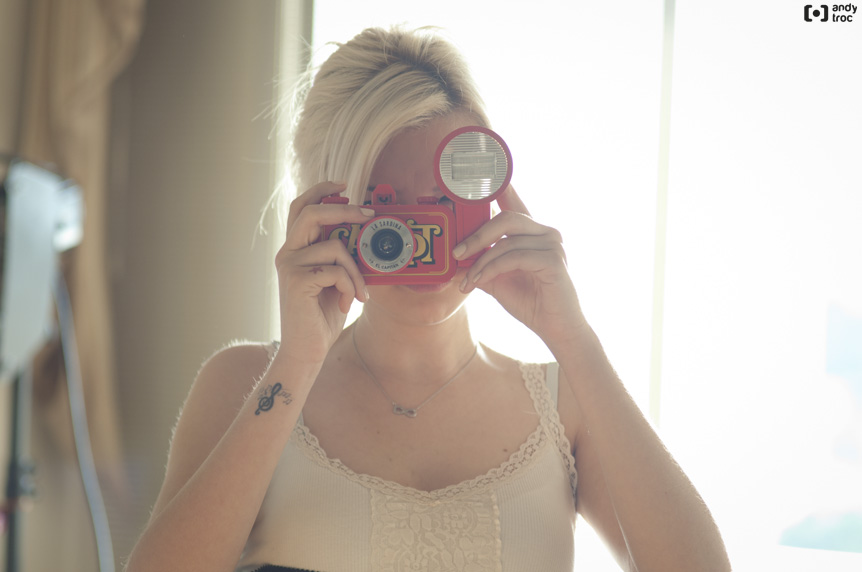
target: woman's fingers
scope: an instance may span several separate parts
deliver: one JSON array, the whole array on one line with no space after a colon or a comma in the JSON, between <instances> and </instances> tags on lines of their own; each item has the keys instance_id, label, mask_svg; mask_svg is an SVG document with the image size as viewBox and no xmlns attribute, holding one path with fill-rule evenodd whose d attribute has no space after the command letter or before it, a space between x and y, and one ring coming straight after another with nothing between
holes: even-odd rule
<instances>
[{"instance_id":1,"label":"woman's fingers","mask_svg":"<svg viewBox=\"0 0 862 572\"><path fill-rule=\"evenodd\" d=\"M497 202L502 211L513 211L530 217L530 213L525 204L517 193L512 185L509 185L506 190L498 197Z\"/></svg>"},{"instance_id":2,"label":"woman's fingers","mask_svg":"<svg viewBox=\"0 0 862 572\"><path fill-rule=\"evenodd\" d=\"M346 190L346 184L341 182L334 182L328 181L319 183L315 185L298 196L290 203L288 214L287 227L290 228L292 224L306 206L320 203L323 198L334 194L338 194Z\"/></svg>"},{"instance_id":3,"label":"woman's fingers","mask_svg":"<svg viewBox=\"0 0 862 572\"><path fill-rule=\"evenodd\" d=\"M471 269L462 281L461 290L466 293L475 288L491 282L496 278L509 272L520 271L536 274L559 265L561 259L560 255L552 250L513 250L490 261L480 269Z\"/></svg>"},{"instance_id":4,"label":"woman's fingers","mask_svg":"<svg viewBox=\"0 0 862 572\"><path fill-rule=\"evenodd\" d=\"M475 273L481 271L483 267L495 259L517 250L528 251L551 251L555 252L565 260L565 253L560 240L555 240L555 236L552 233L540 235L518 235L505 237L499 240L486 252L476 260L471 269Z\"/></svg>"},{"instance_id":5,"label":"woman's fingers","mask_svg":"<svg viewBox=\"0 0 862 572\"><path fill-rule=\"evenodd\" d=\"M346 223L356 223L361 224L369 221L374 215L373 209L354 205L332 204L313 204L304 207L296 217L292 225L287 231L285 247L291 250L297 250L308 246L320 240L324 226Z\"/></svg>"},{"instance_id":6,"label":"woman's fingers","mask_svg":"<svg viewBox=\"0 0 862 572\"><path fill-rule=\"evenodd\" d=\"M314 243L319 240L324 226L346 223L364 223L374 216L374 209L347 204L321 204L322 200L328 196L340 194L346 189L346 184L337 182L321 182L300 195L290 204L288 216L285 246L291 249L299 249Z\"/></svg>"},{"instance_id":7,"label":"woman's fingers","mask_svg":"<svg viewBox=\"0 0 862 572\"><path fill-rule=\"evenodd\" d=\"M318 267L337 265L344 268L353 283L357 299L363 302L367 302L369 297L367 292L365 280L354 259L349 253L345 245L339 240L326 240L297 251L289 252L288 256L290 265L297 268L297 272L302 272L304 268L309 268L312 273L319 272Z\"/></svg>"},{"instance_id":8,"label":"woman's fingers","mask_svg":"<svg viewBox=\"0 0 862 572\"><path fill-rule=\"evenodd\" d=\"M338 305L341 312L347 314L353 299L358 296L354 281L345 268L337 265L319 265L308 267L300 267L295 270L299 274L305 273L305 276L296 276L295 281L300 290L300 294L312 298L320 296L322 291L333 286L338 291L339 295Z\"/></svg>"},{"instance_id":9,"label":"woman's fingers","mask_svg":"<svg viewBox=\"0 0 862 572\"><path fill-rule=\"evenodd\" d=\"M459 261L482 253L471 266L461 285L462 291L468 292L478 284L487 283L502 274L517 270L529 272L537 272L561 265L565 269L566 258L562 243L562 236L556 229L538 223L531 218L527 207L510 185L497 201L503 210L453 249L453 254Z\"/></svg>"},{"instance_id":10,"label":"woman's fingers","mask_svg":"<svg viewBox=\"0 0 862 572\"><path fill-rule=\"evenodd\" d=\"M503 211L481 227L469 237L463 241L453 249L453 254L456 259L460 260L468 258L482 251L507 236L511 237L519 235L536 236L544 236L554 242L562 242L562 237L557 230L537 223L526 214L513 211Z\"/></svg>"},{"instance_id":11,"label":"woman's fingers","mask_svg":"<svg viewBox=\"0 0 862 572\"><path fill-rule=\"evenodd\" d=\"M341 330L354 298L362 302L369 301L364 278L341 240L321 240L324 227L367 223L374 215L374 210L340 202L320 203L326 196L337 195L345 190L345 184L326 182L316 185L295 199L290 206L285 241L274 260L278 276L282 340L289 340L293 352L303 360L322 361Z\"/></svg>"},{"instance_id":12,"label":"woman's fingers","mask_svg":"<svg viewBox=\"0 0 862 572\"><path fill-rule=\"evenodd\" d=\"M554 240L552 236L542 235L538 236L518 236L503 238L479 258L475 262L469 269L462 282L461 291L468 292L480 283L487 283L502 274L516 270L520 270L528 272L536 272L560 265L565 268L566 258L564 249L559 241Z\"/></svg>"}]
</instances>

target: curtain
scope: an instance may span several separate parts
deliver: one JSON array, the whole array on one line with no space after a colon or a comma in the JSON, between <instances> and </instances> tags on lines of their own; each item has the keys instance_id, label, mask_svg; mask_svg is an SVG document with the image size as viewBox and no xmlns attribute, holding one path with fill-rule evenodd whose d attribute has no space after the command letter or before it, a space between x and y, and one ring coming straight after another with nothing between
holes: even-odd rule
<instances>
[{"instance_id":1,"label":"curtain","mask_svg":"<svg viewBox=\"0 0 862 572\"><path fill-rule=\"evenodd\" d=\"M75 180L82 188L86 212L83 241L64 262L76 320L76 333L90 417L91 434L96 458L119 459L119 436L115 402L113 343L107 270L105 216L110 89L113 80L130 59L142 26L143 0L33 0L30 7L28 51L21 119L20 155L31 160L55 164L60 173ZM37 380L37 392L50 415L62 416L64 400L53 399L59 360L59 348L49 346L40 356ZM68 435L68 431L58 431L56 435Z\"/></svg>"},{"instance_id":2,"label":"curtain","mask_svg":"<svg viewBox=\"0 0 862 572\"><path fill-rule=\"evenodd\" d=\"M76 181L82 190L86 213L82 244L65 255L62 263L71 298L93 450L106 498L121 496L125 486L118 415L106 235L106 209L111 85L132 57L144 22L144 0L29 0L24 18L25 32L20 109L16 121L18 130L16 154L34 162L53 164L59 173ZM59 341L50 342L37 356L34 366L34 428L33 455L37 466L39 487L36 508L27 518L25 534L29 563L36 569L48 569L51 552L61 560L54 569L78 569L92 562L89 538L82 543L82 534L88 534L79 478L77 474ZM39 550L31 541L33 537L52 538L52 551Z\"/></svg>"}]
</instances>

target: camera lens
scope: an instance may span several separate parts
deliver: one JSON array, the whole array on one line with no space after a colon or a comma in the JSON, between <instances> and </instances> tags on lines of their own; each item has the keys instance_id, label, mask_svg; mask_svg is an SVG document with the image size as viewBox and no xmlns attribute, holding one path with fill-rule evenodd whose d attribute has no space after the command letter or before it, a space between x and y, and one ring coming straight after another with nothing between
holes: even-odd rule
<instances>
[{"instance_id":1,"label":"camera lens","mask_svg":"<svg viewBox=\"0 0 862 572\"><path fill-rule=\"evenodd\" d=\"M372 251L375 257L381 260L390 261L397 259L400 255L404 246L404 242L399 233L387 227L376 232L371 238L370 243Z\"/></svg>"},{"instance_id":2,"label":"camera lens","mask_svg":"<svg viewBox=\"0 0 862 572\"><path fill-rule=\"evenodd\" d=\"M404 221L394 217L380 217L369 222L361 229L357 243L357 251L362 262L370 269L375 272L386 273L398 272L407 266L412 261L416 245L413 233Z\"/></svg>"}]
</instances>

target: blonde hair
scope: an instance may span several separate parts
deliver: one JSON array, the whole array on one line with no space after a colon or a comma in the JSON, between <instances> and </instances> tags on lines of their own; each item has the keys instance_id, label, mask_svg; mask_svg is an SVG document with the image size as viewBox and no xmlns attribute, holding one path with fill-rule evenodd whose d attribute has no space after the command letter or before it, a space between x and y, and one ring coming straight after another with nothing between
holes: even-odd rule
<instances>
[{"instance_id":1,"label":"blonde hair","mask_svg":"<svg viewBox=\"0 0 862 572\"><path fill-rule=\"evenodd\" d=\"M483 103L465 62L453 44L426 28L410 31L396 27L389 30L370 27L342 45L321 65L312 82L302 89L296 114L291 148L291 163L293 178L299 193L322 181L344 181L348 185L346 194L354 204L362 201L376 159L392 137L405 129L419 127L437 117L457 111L466 111L475 117L477 124L488 127L489 123Z\"/></svg>"}]
</instances>

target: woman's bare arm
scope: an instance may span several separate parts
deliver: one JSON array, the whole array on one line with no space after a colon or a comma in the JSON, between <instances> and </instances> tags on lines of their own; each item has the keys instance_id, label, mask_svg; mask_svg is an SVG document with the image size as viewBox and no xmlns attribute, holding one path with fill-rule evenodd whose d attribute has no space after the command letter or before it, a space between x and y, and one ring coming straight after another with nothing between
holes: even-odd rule
<instances>
[{"instance_id":1,"label":"woman's bare arm","mask_svg":"<svg viewBox=\"0 0 862 572\"><path fill-rule=\"evenodd\" d=\"M730 566L723 541L709 510L692 484L664 446L626 390L609 363L594 332L587 326L582 342L552 349L561 366L561 390L570 392L567 399L561 395L561 405L573 409L567 416L578 420L573 446L579 475L578 509L612 549L622 569L642 572L675 570L726 571Z\"/></svg>"},{"instance_id":2,"label":"woman's bare arm","mask_svg":"<svg viewBox=\"0 0 862 572\"><path fill-rule=\"evenodd\" d=\"M203 366L193 386L176 428L170 451L165 480L146 529L132 552L126 567L127 572L160 571L231 571L236 566L282 451L289 437L317 373L314 367L283 362L277 355L265 373L266 351L259 346L237 346L220 351Z\"/></svg>"},{"instance_id":3,"label":"woman's bare arm","mask_svg":"<svg viewBox=\"0 0 862 572\"><path fill-rule=\"evenodd\" d=\"M295 198L289 209L285 242L275 259L279 285L281 344L275 357L258 383L253 381L265 367L260 348L236 347L218 353L205 364L195 382L175 432L164 483L149 523L131 555L127 567L128 572L179 570L232 571L240 557L282 451L298 419L309 392L335 339L341 334L352 300L367 301L364 278L341 241L316 241L325 224L368 222L374 211L353 205L319 204L324 197L344 191L344 183L321 182Z\"/></svg>"}]
</instances>

